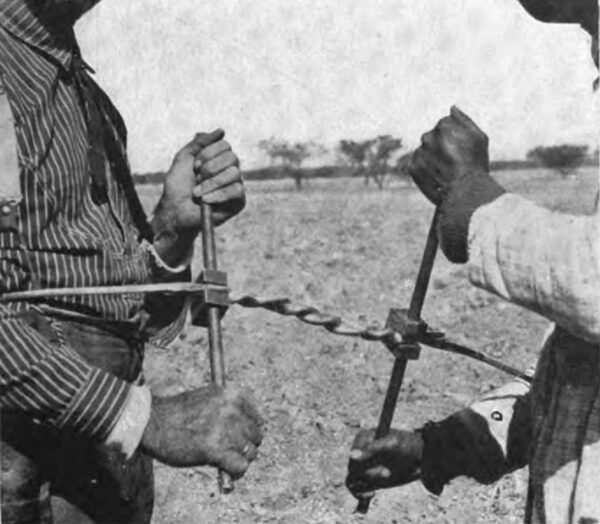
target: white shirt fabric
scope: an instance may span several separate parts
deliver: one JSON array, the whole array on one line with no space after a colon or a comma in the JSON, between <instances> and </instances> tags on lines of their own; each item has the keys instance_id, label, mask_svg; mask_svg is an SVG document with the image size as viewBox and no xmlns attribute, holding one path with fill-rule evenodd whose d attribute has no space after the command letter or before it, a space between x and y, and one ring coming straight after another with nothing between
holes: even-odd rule
<instances>
[{"instance_id":1,"label":"white shirt fabric","mask_svg":"<svg viewBox=\"0 0 600 524\"><path fill-rule=\"evenodd\" d=\"M600 244L598 211L592 216L575 216L550 211L514 194L506 194L475 211L469 227L469 277L473 284L538 313L554 323L544 343L531 387L522 382L513 382L470 407L486 418L491 433L508 456L507 437L516 399L530 411L532 441L530 445L530 475L526 523L575 524L600 522L600 373L599 354L600 332L599 297L600 281Z\"/></svg>"}]
</instances>

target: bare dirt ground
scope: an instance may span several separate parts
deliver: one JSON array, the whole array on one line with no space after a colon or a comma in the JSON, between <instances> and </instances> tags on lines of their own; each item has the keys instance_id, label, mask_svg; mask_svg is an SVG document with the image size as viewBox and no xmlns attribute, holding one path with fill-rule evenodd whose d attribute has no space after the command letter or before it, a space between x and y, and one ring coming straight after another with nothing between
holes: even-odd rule
<instances>
[{"instance_id":1,"label":"bare dirt ground","mask_svg":"<svg viewBox=\"0 0 600 524\"><path fill-rule=\"evenodd\" d=\"M527 474L522 470L491 486L480 486L463 478L452 483L439 498L428 493L419 483L378 493L366 518L352 514L356 503L343 486L348 448L357 429L376 425L393 358L381 344L331 335L323 330L266 312L235 307L226 314L224 331L229 381L237 387L249 388L269 425L259 458L229 496L217 493L215 472L211 469L177 470L157 465L155 523L471 523L490 524L521 522ZM395 182L383 191L364 187L361 180L314 180L303 193L294 192L292 180L248 184L248 207L241 216L218 230L218 245L221 267L228 272L233 295L248 293L269 297L287 297L341 315L356 324L384 324L389 308L407 306L433 209L415 188ZM523 369L535 360L546 321L468 285L463 267L451 265L439 255L422 317L455 339ZM414 428L431 419L440 419L509 379L501 373L464 358L424 348L420 360L409 363L394 423L397 427ZM209 378L206 331L190 326L169 350L149 349L145 372L156 393L176 392L205 383ZM596 171L589 169L579 177L565 178L544 171L502 173L496 176L506 187L564 211L587 213L592 211L597 183ZM158 197L158 188L143 187L139 190L147 204Z\"/></svg>"}]
</instances>

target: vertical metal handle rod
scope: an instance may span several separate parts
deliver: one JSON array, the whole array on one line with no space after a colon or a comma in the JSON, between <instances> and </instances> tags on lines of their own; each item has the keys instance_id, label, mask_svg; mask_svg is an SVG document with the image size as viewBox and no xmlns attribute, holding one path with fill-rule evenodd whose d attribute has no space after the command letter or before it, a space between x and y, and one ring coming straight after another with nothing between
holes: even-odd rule
<instances>
[{"instance_id":1,"label":"vertical metal handle rod","mask_svg":"<svg viewBox=\"0 0 600 524\"><path fill-rule=\"evenodd\" d=\"M437 227L438 211L436 208L430 227L426 243L407 314L410 320L419 321L425 298L438 247ZM406 356L399 356L395 360L375 435L375 439L380 439L389 434L393 417L404 376L408 360ZM372 497L359 498L356 512L365 515L368 511ZM410 339L405 342L411 343Z\"/></svg>"},{"instance_id":2,"label":"vertical metal handle rod","mask_svg":"<svg viewBox=\"0 0 600 524\"><path fill-rule=\"evenodd\" d=\"M421 262L415 284L408 311L408 317L412 320L420 320L422 309L426 295L438 247L437 225L439 212L437 208L432 219Z\"/></svg>"},{"instance_id":3,"label":"vertical metal handle rod","mask_svg":"<svg viewBox=\"0 0 600 524\"><path fill-rule=\"evenodd\" d=\"M221 312L217 306L210 306L207 310L209 341L209 353L212 382L224 388L226 382L224 356L221 328ZM201 225L202 231L203 260L205 269L210 270L218 270L212 209L210 205L201 203L202 219ZM218 476L218 485L220 493L230 493L233 489L233 482L230 476L225 472L219 469Z\"/></svg>"}]
</instances>

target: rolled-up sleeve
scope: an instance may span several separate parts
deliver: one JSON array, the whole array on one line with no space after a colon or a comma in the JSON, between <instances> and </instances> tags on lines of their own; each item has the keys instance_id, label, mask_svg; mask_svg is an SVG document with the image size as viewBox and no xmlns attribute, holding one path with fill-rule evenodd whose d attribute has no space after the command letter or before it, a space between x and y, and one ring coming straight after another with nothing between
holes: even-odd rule
<instances>
[{"instance_id":1,"label":"rolled-up sleeve","mask_svg":"<svg viewBox=\"0 0 600 524\"><path fill-rule=\"evenodd\" d=\"M459 411L439 422L426 424L421 431L425 445L422 468L422 480L426 488L435 494L441 494L444 485L456 477L465 476L473 478L481 483L488 484L496 481L506 474L522 467L528 463L531 446L532 425L529 386L525 381L517 380L490 393L470 406Z\"/></svg>"},{"instance_id":2,"label":"rolled-up sleeve","mask_svg":"<svg viewBox=\"0 0 600 524\"><path fill-rule=\"evenodd\" d=\"M480 419L483 423L479 426L479 432L487 436L479 440L483 442L494 443L502 452L497 454L489 453L485 449L479 450L481 456L486 458L481 461L485 468L490 479L495 480L509 472L522 467L528 462L531 443L532 417L530 402L529 386L525 381L518 380L506 384L481 398L467 409L479 415ZM493 461L493 456L501 457L501 460Z\"/></svg>"},{"instance_id":3,"label":"rolled-up sleeve","mask_svg":"<svg viewBox=\"0 0 600 524\"><path fill-rule=\"evenodd\" d=\"M51 342L22 318L25 312L5 305L0 305L0 405L3 409L17 411L43 422L62 428L68 428L99 442L104 441L118 420L128 397L130 386L112 375L89 364L73 350L64 345Z\"/></svg>"},{"instance_id":4,"label":"rolled-up sleeve","mask_svg":"<svg viewBox=\"0 0 600 524\"><path fill-rule=\"evenodd\" d=\"M579 216L553 212L515 194L506 194L493 202L478 209L473 215L469 228L469 277L473 284L542 315L574 335L591 342L596 343L600 341L600 320L598 298L600 279L600 267L598 214L591 216Z\"/></svg>"}]
</instances>

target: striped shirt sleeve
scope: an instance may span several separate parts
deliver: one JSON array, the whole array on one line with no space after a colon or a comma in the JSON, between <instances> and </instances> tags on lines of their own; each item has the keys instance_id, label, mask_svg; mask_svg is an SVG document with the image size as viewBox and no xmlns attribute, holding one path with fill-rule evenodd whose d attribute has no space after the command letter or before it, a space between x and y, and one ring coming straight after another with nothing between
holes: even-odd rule
<instances>
[{"instance_id":1,"label":"striped shirt sleeve","mask_svg":"<svg viewBox=\"0 0 600 524\"><path fill-rule=\"evenodd\" d=\"M104 441L119 418L127 399L131 386L108 373L89 364L72 349L64 345L51 342L29 324L23 317L24 312L0 304L0 405L2 409L18 411L39 421L61 428L67 428L99 442Z\"/></svg>"}]
</instances>

